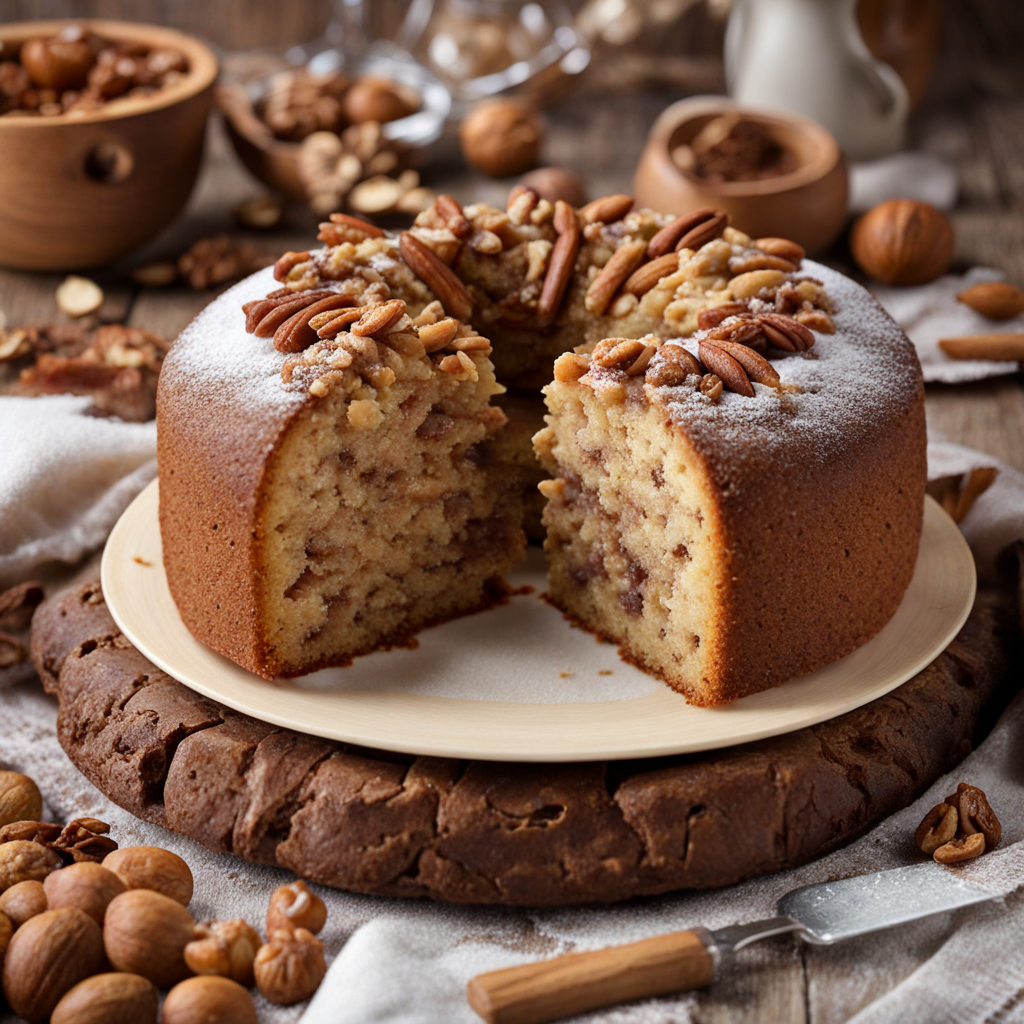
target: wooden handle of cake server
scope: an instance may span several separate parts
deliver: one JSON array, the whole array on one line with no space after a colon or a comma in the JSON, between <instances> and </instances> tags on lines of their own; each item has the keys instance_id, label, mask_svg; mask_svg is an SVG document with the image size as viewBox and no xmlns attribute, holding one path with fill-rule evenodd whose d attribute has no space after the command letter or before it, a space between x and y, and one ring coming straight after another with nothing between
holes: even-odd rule
<instances>
[{"instance_id":1,"label":"wooden handle of cake server","mask_svg":"<svg viewBox=\"0 0 1024 1024\"><path fill-rule=\"evenodd\" d=\"M672 933L622 946L566 956L482 974L471 979L467 987L467 1002L489 1024L541 1024L576 1014L633 1000L681 992L707 986L713 980L714 962L705 940L707 933L701 930Z\"/></svg>"}]
</instances>

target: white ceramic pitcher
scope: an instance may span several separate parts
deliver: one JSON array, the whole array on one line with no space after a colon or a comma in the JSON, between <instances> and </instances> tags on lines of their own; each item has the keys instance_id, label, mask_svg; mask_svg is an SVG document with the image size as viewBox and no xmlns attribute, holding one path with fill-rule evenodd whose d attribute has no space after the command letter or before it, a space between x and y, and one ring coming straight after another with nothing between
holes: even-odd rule
<instances>
[{"instance_id":1,"label":"white ceramic pitcher","mask_svg":"<svg viewBox=\"0 0 1024 1024\"><path fill-rule=\"evenodd\" d=\"M726 35L726 71L731 95L738 103L796 112L812 119L831 131L850 160L871 160L888 154L901 147L910 102L903 82L892 68L870 56L856 21L856 0L735 0Z\"/></svg>"}]
</instances>

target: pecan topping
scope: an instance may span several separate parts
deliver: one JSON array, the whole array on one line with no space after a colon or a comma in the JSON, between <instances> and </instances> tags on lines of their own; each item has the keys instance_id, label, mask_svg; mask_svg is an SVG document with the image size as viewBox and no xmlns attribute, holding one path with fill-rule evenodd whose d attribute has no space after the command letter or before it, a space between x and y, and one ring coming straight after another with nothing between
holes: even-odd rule
<instances>
[{"instance_id":1,"label":"pecan topping","mask_svg":"<svg viewBox=\"0 0 1024 1024\"><path fill-rule=\"evenodd\" d=\"M677 243L701 225L718 216L722 212L709 208L702 208L679 216L672 221L653 236L648 244L648 255L652 260L681 247Z\"/></svg>"},{"instance_id":2,"label":"pecan topping","mask_svg":"<svg viewBox=\"0 0 1024 1024\"><path fill-rule=\"evenodd\" d=\"M568 204L561 200L556 201L553 224L558 236L551 253L538 304L538 312L542 318L551 318L557 312L573 272L580 242L580 228L575 210Z\"/></svg>"},{"instance_id":3,"label":"pecan topping","mask_svg":"<svg viewBox=\"0 0 1024 1024\"><path fill-rule=\"evenodd\" d=\"M835 332L835 323L826 312L816 309L801 310L795 314L795 319L808 328L824 334L831 334Z\"/></svg>"},{"instance_id":4,"label":"pecan topping","mask_svg":"<svg viewBox=\"0 0 1024 1024\"><path fill-rule=\"evenodd\" d=\"M613 194L596 199L582 207L579 213L585 224L600 223L612 223L621 219L632 209L634 202L633 197L625 194Z\"/></svg>"},{"instance_id":5,"label":"pecan topping","mask_svg":"<svg viewBox=\"0 0 1024 1024\"><path fill-rule=\"evenodd\" d=\"M379 305L369 307L363 315L351 328L351 333L358 336L369 336L385 331L397 323L406 312L407 305L402 299L393 299Z\"/></svg>"},{"instance_id":6,"label":"pecan topping","mask_svg":"<svg viewBox=\"0 0 1024 1024\"><path fill-rule=\"evenodd\" d=\"M272 337L279 326L294 313L333 293L326 290L314 290L296 293L286 289L272 293L262 300L254 300L243 305L242 309L246 316L246 331L260 337Z\"/></svg>"},{"instance_id":7,"label":"pecan topping","mask_svg":"<svg viewBox=\"0 0 1024 1024\"><path fill-rule=\"evenodd\" d=\"M316 331L310 327L310 320L319 313L329 310L350 306L351 302L350 297L345 293L330 293L325 297L300 309L281 323L274 333L274 346L279 352L294 353L306 348L317 340Z\"/></svg>"},{"instance_id":8,"label":"pecan topping","mask_svg":"<svg viewBox=\"0 0 1024 1024\"><path fill-rule=\"evenodd\" d=\"M766 237L753 240L753 246L762 251L782 258L792 263L799 265L806 255L802 246L795 242L788 239L776 237Z\"/></svg>"},{"instance_id":9,"label":"pecan topping","mask_svg":"<svg viewBox=\"0 0 1024 1024\"><path fill-rule=\"evenodd\" d=\"M674 252L670 252L639 267L624 283L623 292L641 297L657 285L660 280L676 272L679 267L679 256Z\"/></svg>"},{"instance_id":10,"label":"pecan topping","mask_svg":"<svg viewBox=\"0 0 1024 1024\"><path fill-rule=\"evenodd\" d=\"M555 380L563 383L574 382L578 380L589 371L589 363L586 357L572 352L565 352L555 360L553 370Z\"/></svg>"},{"instance_id":11,"label":"pecan topping","mask_svg":"<svg viewBox=\"0 0 1024 1024\"><path fill-rule=\"evenodd\" d=\"M752 250L745 253L731 257L728 262L728 266L730 273L737 276L743 274L761 270L777 270L786 273L791 273L798 269L797 264L778 256Z\"/></svg>"},{"instance_id":12,"label":"pecan topping","mask_svg":"<svg viewBox=\"0 0 1024 1024\"><path fill-rule=\"evenodd\" d=\"M613 297L620 287L630 276L643 259L647 248L645 241L629 241L620 245L590 285L585 298L585 305L588 311L599 316L604 314Z\"/></svg>"},{"instance_id":13,"label":"pecan topping","mask_svg":"<svg viewBox=\"0 0 1024 1024\"><path fill-rule=\"evenodd\" d=\"M758 314L756 319L770 344L785 351L800 352L810 349L815 343L814 335L807 327L791 317L773 313Z\"/></svg>"},{"instance_id":14,"label":"pecan topping","mask_svg":"<svg viewBox=\"0 0 1024 1024\"><path fill-rule=\"evenodd\" d=\"M702 377L699 388L702 394L709 398L713 404L717 404L720 400L723 389L723 382L718 376L713 373L708 373Z\"/></svg>"},{"instance_id":15,"label":"pecan topping","mask_svg":"<svg viewBox=\"0 0 1024 1024\"><path fill-rule=\"evenodd\" d=\"M329 222L320 223L317 238L329 246L335 246L346 242L357 243L369 238L384 236L384 231L378 227L362 219L342 213L332 213L329 217Z\"/></svg>"},{"instance_id":16,"label":"pecan topping","mask_svg":"<svg viewBox=\"0 0 1024 1024\"><path fill-rule=\"evenodd\" d=\"M702 339L698 344L700 361L722 381L723 385L733 392L749 397L754 397L755 393L745 369L737 359L724 349L706 339Z\"/></svg>"},{"instance_id":17,"label":"pecan topping","mask_svg":"<svg viewBox=\"0 0 1024 1024\"><path fill-rule=\"evenodd\" d=\"M939 847L933 853L934 860L942 864L949 864L975 858L985 852L985 838L980 832L954 839Z\"/></svg>"},{"instance_id":18,"label":"pecan topping","mask_svg":"<svg viewBox=\"0 0 1024 1024\"><path fill-rule=\"evenodd\" d=\"M334 337L350 324L359 320L370 307L364 306L345 308L339 311L329 310L318 314L309 320L309 327L315 330L318 338L323 339Z\"/></svg>"},{"instance_id":19,"label":"pecan topping","mask_svg":"<svg viewBox=\"0 0 1024 1024\"><path fill-rule=\"evenodd\" d=\"M740 366L751 381L774 387L780 383L779 374L767 360L752 348L740 343L708 337L699 342L702 360L706 348L717 349L732 357Z\"/></svg>"},{"instance_id":20,"label":"pecan topping","mask_svg":"<svg viewBox=\"0 0 1024 1024\"><path fill-rule=\"evenodd\" d=\"M699 329L713 329L727 319L747 313L749 308L747 302L728 302L700 310L697 317L697 324Z\"/></svg>"},{"instance_id":21,"label":"pecan topping","mask_svg":"<svg viewBox=\"0 0 1024 1024\"><path fill-rule=\"evenodd\" d=\"M984 836L986 849L993 849L1001 840L1001 824L990 806L985 794L981 789L961 782L957 792L960 826L961 830L968 835L980 833Z\"/></svg>"},{"instance_id":22,"label":"pecan topping","mask_svg":"<svg viewBox=\"0 0 1024 1024\"><path fill-rule=\"evenodd\" d=\"M709 330L707 336L710 340L719 341L726 341L756 349L763 354L767 348L761 326L755 319L744 316L742 319L722 324Z\"/></svg>"},{"instance_id":23,"label":"pecan topping","mask_svg":"<svg viewBox=\"0 0 1024 1024\"><path fill-rule=\"evenodd\" d=\"M534 190L518 183L510 191L507 202L506 210L512 223L518 226L526 224L539 201L539 196Z\"/></svg>"},{"instance_id":24,"label":"pecan topping","mask_svg":"<svg viewBox=\"0 0 1024 1024\"><path fill-rule=\"evenodd\" d=\"M472 313L473 303L470 294L463 283L456 275L435 253L409 232L403 232L400 237L400 248L403 258L409 267L438 298L447 312L461 320L467 320Z\"/></svg>"},{"instance_id":25,"label":"pecan topping","mask_svg":"<svg viewBox=\"0 0 1024 1024\"><path fill-rule=\"evenodd\" d=\"M696 250L711 241L720 237L728 225L728 214L718 210L711 218L697 225L680 238L675 247L677 252L683 249Z\"/></svg>"},{"instance_id":26,"label":"pecan topping","mask_svg":"<svg viewBox=\"0 0 1024 1024\"><path fill-rule=\"evenodd\" d=\"M915 842L924 853L931 855L940 847L951 841L956 836L959 818L956 807L946 803L940 803L931 809L922 821L915 834Z\"/></svg>"},{"instance_id":27,"label":"pecan topping","mask_svg":"<svg viewBox=\"0 0 1024 1024\"><path fill-rule=\"evenodd\" d=\"M296 266L307 261L311 258L309 251L298 252L290 251L285 253L275 262L273 274L274 278L279 281L284 281L287 277L289 272Z\"/></svg>"},{"instance_id":28,"label":"pecan topping","mask_svg":"<svg viewBox=\"0 0 1024 1024\"><path fill-rule=\"evenodd\" d=\"M656 351L656 346L645 344L643 340L629 339L606 339L596 345L592 354L592 362L602 368L624 371L628 376L635 376L643 373Z\"/></svg>"},{"instance_id":29,"label":"pecan topping","mask_svg":"<svg viewBox=\"0 0 1024 1024\"><path fill-rule=\"evenodd\" d=\"M656 387L666 386L671 387L681 386L690 375L701 376L702 371L696 358L681 345L670 343L664 345L658 350L659 362L648 369L645 378L646 383Z\"/></svg>"},{"instance_id":30,"label":"pecan topping","mask_svg":"<svg viewBox=\"0 0 1024 1024\"><path fill-rule=\"evenodd\" d=\"M424 325L419 328L419 339L428 354L445 349L456 336L459 328L459 321L452 318L445 318L433 324Z\"/></svg>"},{"instance_id":31,"label":"pecan topping","mask_svg":"<svg viewBox=\"0 0 1024 1024\"><path fill-rule=\"evenodd\" d=\"M435 210L444 221L448 229L458 238L465 238L472 230L472 226L464 214L461 205L452 197L446 194L439 194L435 201Z\"/></svg>"}]
</instances>

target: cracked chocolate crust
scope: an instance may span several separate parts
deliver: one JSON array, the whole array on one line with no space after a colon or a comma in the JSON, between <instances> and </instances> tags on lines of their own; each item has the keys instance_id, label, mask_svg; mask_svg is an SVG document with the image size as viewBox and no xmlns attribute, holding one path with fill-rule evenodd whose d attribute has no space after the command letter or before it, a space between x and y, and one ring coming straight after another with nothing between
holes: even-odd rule
<instances>
[{"instance_id":1,"label":"cracked chocolate crust","mask_svg":"<svg viewBox=\"0 0 1024 1024\"><path fill-rule=\"evenodd\" d=\"M253 862L281 866L317 883L365 893L468 903L546 906L617 900L680 889L718 887L797 865L843 843L906 804L966 756L1006 701L1013 629L1005 595L982 591L962 633L934 663L894 692L840 718L778 738L707 754L631 762L535 765L416 758L357 748L280 729L229 710L187 689L151 664L121 635L103 604L98 582L54 597L38 609L33 624L32 655L45 687L59 698L58 736L71 761L109 798L141 817Z\"/></svg>"}]
</instances>

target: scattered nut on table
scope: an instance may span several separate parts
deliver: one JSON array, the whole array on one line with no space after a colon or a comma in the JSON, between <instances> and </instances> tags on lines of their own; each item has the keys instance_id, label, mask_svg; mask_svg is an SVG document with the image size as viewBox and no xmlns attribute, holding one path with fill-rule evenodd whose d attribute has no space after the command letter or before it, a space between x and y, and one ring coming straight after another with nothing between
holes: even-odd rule
<instances>
[{"instance_id":1,"label":"scattered nut on table","mask_svg":"<svg viewBox=\"0 0 1024 1024\"><path fill-rule=\"evenodd\" d=\"M956 791L930 810L916 831L915 840L919 848L940 863L949 864L973 858L995 847L1001 839L1002 828L983 791L967 783L960 783Z\"/></svg>"},{"instance_id":2,"label":"scattered nut on table","mask_svg":"<svg viewBox=\"0 0 1024 1024\"><path fill-rule=\"evenodd\" d=\"M189 976L190 972L184 958L185 947L194 939L194 922L192 916L176 901L158 892L146 889L132 889L114 898L107 908L103 929L103 940L108 958L115 969L142 975L158 987L169 987Z\"/></svg>"},{"instance_id":3,"label":"scattered nut on table","mask_svg":"<svg viewBox=\"0 0 1024 1024\"><path fill-rule=\"evenodd\" d=\"M79 909L66 908L47 911L30 919L15 932L8 947L3 969L3 989L12 1010L31 1024L45 1024L62 997L79 982L99 972L103 968L104 952L101 930L93 919Z\"/></svg>"},{"instance_id":4,"label":"scattered nut on table","mask_svg":"<svg viewBox=\"0 0 1024 1024\"><path fill-rule=\"evenodd\" d=\"M227 978L216 976L202 976L188 979L178 984L168 993L163 1006L162 1024L240 1024L257 1024L257 1014L249 993L239 984Z\"/></svg>"},{"instance_id":5,"label":"scattered nut on table","mask_svg":"<svg viewBox=\"0 0 1024 1024\"><path fill-rule=\"evenodd\" d=\"M139 975L121 972L111 972L95 975L78 983L61 998L50 1019L50 1024L156 1024L159 1010L159 996L155 985Z\"/></svg>"},{"instance_id":6,"label":"scattered nut on table","mask_svg":"<svg viewBox=\"0 0 1024 1024\"><path fill-rule=\"evenodd\" d=\"M956 807L946 803L939 803L926 816L916 831L915 840L919 848L925 853L931 855L941 846L947 843L956 836L959 818Z\"/></svg>"},{"instance_id":7,"label":"scattered nut on table","mask_svg":"<svg viewBox=\"0 0 1024 1024\"><path fill-rule=\"evenodd\" d=\"M327 913L326 905L320 898L310 891L305 881L299 880L280 887L271 895L266 918L266 930L268 935L282 929L303 928L315 935L322 929L326 921Z\"/></svg>"},{"instance_id":8,"label":"scattered nut on table","mask_svg":"<svg viewBox=\"0 0 1024 1024\"><path fill-rule=\"evenodd\" d=\"M993 320L1008 320L1024 313L1024 291L1007 282L982 282L959 293L957 299L987 318Z\"/></svg>"},{"instance_id":9,"label":"scattered nut on table","mask_svg":"<svg viewBox=\"0 0 1024 1024\"><path fill-rule=\"evenodd\" d=\"M948 218L929 204L907 199L893 199L878 205L855 222L850 235L851 252L860 269L884 284L902 286L925 284L946 272L951 262L953 246L953 230Z\"/></svg>"},{"instance_id":10,"label":"scattered nut on table","mask_svg":"<svg viewBox=\"0 0 1024 1024\"><path fill-rule=\"evenodd\" d=\"M65 314L74 318L83 317L98 310L104 302L104 292L97 284L89 279L70 274L56 289L55 298L58 308Z\"/></svg>"},{"instance_id":11,"label":"scattered nut on table","mask_svg":"<svg viewBox=\"0 0 1024 1024\"><path fill-rule=\"evenodd\" d=\"M186 862L175 853L161 848L146 846L125 847L110 854L104 859L103 866L117 875L129 890L140 889L151 890L171 898L183 906L187 906L192 897L194 884L193 876Z\"/></svg>"},{"instance_id":12,"label":"scattered nut on table","mask_svg":"<svg viewBox=\"0 0 1024 1024\"><path fill-rule=\"evenodd\" d=\"M288 1005L308 999L317 990L327 971L322 945L308 929L281 929L268 936L268 942L258 951L254 965L256 983L261 994L270 1001L282 1005Z\"/></svg>"},{"instance_id":13,"label":"scattered nut on table","mask_svg":"<svg viewBox=\"0 0 1024 1024\"><path fill-rule=\"evenodd\" d=\"M107 907L114 898L126 891L126 887L119 877L98 863L82 862L73 864L48 876L43 884L46 899L50 909L74 907L86 913L102 926Z\"/></svg>"},{"instance_id":14,"label":"scattered nut on table","mask_svg":"<svg viewBox=\"0 0 1024 1024\"><path fill-rule=\"evenodd\" d=\"M10 771L0 771L0 827L22 820L36 820L42 815L42 799L39 789L33 780L21 773Z\"/></svg>"},{"instance_id":15,"label":"scattered nut on table","mask_svg":"<svg viewBox=\"0 0 1024 1024\"><path fill-rule=\"evenodd\" d=\"M223 920L211 920L198 923L195 927L195 938L185 947L184 956L188 966L196 975L219 975L230 979L248 988L254 984L253 964L256 954L263 943L258 933L242 919Z\"/></svg>"}]
</instances>

